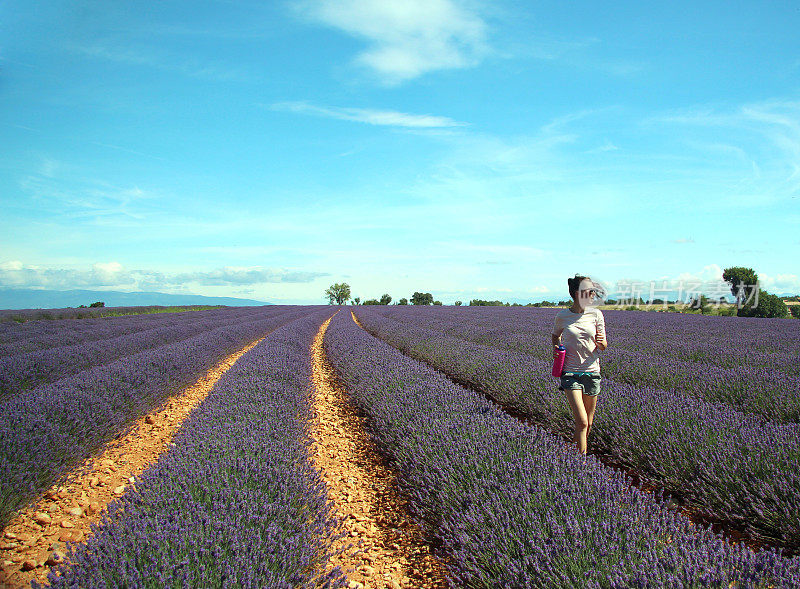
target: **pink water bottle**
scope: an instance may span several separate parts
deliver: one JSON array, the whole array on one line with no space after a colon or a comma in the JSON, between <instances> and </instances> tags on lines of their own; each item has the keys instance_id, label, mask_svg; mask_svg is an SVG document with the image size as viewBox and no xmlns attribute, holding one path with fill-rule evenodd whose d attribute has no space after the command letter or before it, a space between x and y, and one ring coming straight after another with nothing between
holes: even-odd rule
<instances>
[{"instance_id":1,"label":"pink water bottle","mask_svg":"<svg viewBox=\"0 0 800 589\"><path fill-rule=\"evenodd\" d=\"M554 360L552 371L552 376L556 377L560 377L562 373L565 360L566 349L563 345L559 345L557 355Z\"/></svg>"}]
</instances>

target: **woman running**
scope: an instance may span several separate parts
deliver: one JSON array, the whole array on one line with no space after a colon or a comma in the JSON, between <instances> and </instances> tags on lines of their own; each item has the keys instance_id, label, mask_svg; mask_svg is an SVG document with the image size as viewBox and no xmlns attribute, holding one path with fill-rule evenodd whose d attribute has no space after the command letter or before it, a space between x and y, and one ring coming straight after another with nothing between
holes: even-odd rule
<instances>
[{"instance_id":1,"label":"woman running","mask_svg":"<svg viewBox=\"0 0 800 589\"><path fill-rule=\"evenodd\" d=\"M555 319L555 327L552 337L555 357L558 352L559 344L564 345L566 353L559 389L565 392L575 420L575 432L573 441L577 444L578 453L587 454L587 437L592 425L601 383L599 359L599 352L607 348L604 317L601 311L593 306L596 302L599 288L589 277L577 275L568 279L568 288L574 304L568 309L563 309L558 312Z\"/></svg>"}]
</instances>

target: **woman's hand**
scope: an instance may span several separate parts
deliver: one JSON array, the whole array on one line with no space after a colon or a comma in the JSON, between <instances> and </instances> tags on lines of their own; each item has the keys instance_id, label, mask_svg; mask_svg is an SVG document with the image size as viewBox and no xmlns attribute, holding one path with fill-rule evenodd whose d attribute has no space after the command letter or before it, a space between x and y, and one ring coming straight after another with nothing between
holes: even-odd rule
<instances>
[{"instance_id":1,"label":"woman's hand","mask_svg":"<svg viewBox=\"0 0 800 589\"><path fill-rule=\"evenodd\" d=\"M598 348L602 351L607 348L607 344L604 326L601 326L599 322L596 322L596 331L595 342Z\"/></svg>"}]
</instances>

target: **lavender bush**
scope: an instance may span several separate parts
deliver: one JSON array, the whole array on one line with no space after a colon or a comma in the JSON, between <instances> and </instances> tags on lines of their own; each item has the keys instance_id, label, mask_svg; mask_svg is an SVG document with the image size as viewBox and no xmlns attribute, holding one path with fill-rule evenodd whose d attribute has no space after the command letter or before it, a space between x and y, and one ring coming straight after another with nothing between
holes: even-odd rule
<instances>
[{"instance_id":1,"label":"lavender bush","mask_svg":"<svg viewBox=\"0 0 800 589\"><path fill-rule=\"evenodd\" d=\"M610 347L602 354L601 375L631 385L645 385L714 402L724 402L739 410L781 423L800 423L800 334L794 320L685 315L669 313L623 312L605 311ZM552 358L550 339L556 310L482 307L468 308L427 308L371 307L370 311L441 334L490 346L529 354L546 361Z\"/></svg>"},{"instance_id":2,"label":"lavender bush","mask_svg":"<svg viewBox=\"0 0 800 589\"><path fill-rule=\"evenodd\" d=\"M166 313L179 312L213 308L223 306L217 305L212 306L206 305L162 306L155 305L149 306L88 307L84 308L34 309L18 309L0 310L0 324L7 323L21 323L33 321L49 321L65 319L81 319L101 317L111 317L127 315Z\"/></svg>"},{"instance_id":3,"label":"lavender bush","mask_svg":"<svg viewBox=\"0 0 800 589\"><path fill-rule=\"evenodd\" d=\"M606 378L589 441L591 448L609 454L620 462L634 468L665 487L669 491L698 506L713 518L733 523L755 534L779 543L796 546L800 541L800 425L771 423L737 411L722 403L713 403L645 386L633 386ZM546 361L527 355L485 346L393 321L372 312L358 310L359 320L370 332L415 358L426 362L462 383L484 392L506 406L569 438L574 427L570 410L550 371L552 360Z\"/></svg>"},{"instance_id":4,"label":"lavender bush","mask_svg":"<svg viewBox=\"0 0 800 589\"><path fill-rule=\"evenodd\" d=\"M220 379L208 397L192 412L174 438L174 446L140 476L135 488L110 505L101 527L93 526L94 535L71 555L72 567L61 567L61 577L51 572L49 579L53 587L255 587L288 588L344 587L344 577L339 569L323 575L332 540L340 535L324 483L308 461L304 422L309 419L310 379L309 347L318 328L331 311L327 310L293 322L277 330L236 362Z\"/></svg>"},{"instance_id":5,"label":"lavender bush","mask_svg":"<svg viewBox=\"0 0 800 589\"><path fill-rule=\"evenodd\" d=\"M216 328L250 322L257 318L270 318L285 312L285 306L262 311L257 315L252 313L202 318L198 321L183 322L177 325L158 327L139 332L96 341L84 342L69 346L61 346L40 351L0 358L0 399L16 394L79 372L132 354L183 340Z\"/></svg>"},{"instance_id":6,"label":"lavender bush","mask_svg":"<svg viewBox=\"0 0 800 589\"><path fill-rule=\"evenodd\" d=\"M155 409L162 401L197 379L203 373L226 356L288 321L311 313L316 309L306 306L275 317L219 328L186 340L139 353L18 395L0 405L0 526L4 526L14 511L36 497L107 442L124 431L136 418Z\"/></svg>"},{"instance_id":7,"label":"lavender bush","mask_svg":"<svg viewBox=\"0 0 800 589\"><path fill-rule=\"evenodd\" d=\"M641 493L627 484L622 474L601 465L594 457L577 457L555 435L513 419L481 395L454 384L428 366L407 357L357 327L348 316L340 312L331 323L324 343L328 357L345 383L356 405L368 415L372 434L401 473L399 484L410 499L414 516L427 532L441 542L453 585L463 587L580 587L601 588L644 587L794 587L800 585L800 558L783 558L774 550L754 552L739 545L732 546L709 530L698 529L673 511L662 496Z\"/></svg>"},{"instance_id":8,"label":"lavender bush","mask_svg":"<svg viewBox=\"0 0 800 589\"><path fill-rule=\"evenodd\" d=\"M176 325L156 327L135 333L67 346L61 346L29 353L0 358L0 399L82 371L135 353L183 340L219 327L252 321L256 318L271 318L286 311L283 307L270 308L257 314L251 313L235 315L224 314L214 317L201 317L194 321L184 321Z\"/></svg>"},{"instance_id":9,"label":"lavender bush","mask_svg":"<svg viewBox=\"0 0 800 589\"><path fill-rule=\"evenodd\" d=\"M179 325L215 318L243 318L247 316L256 316L274 308L270 306L266 307L227 308L190 312L149 314L87 319L80 321L63 320L59 321L33 321L20 324L8 324L0 323L0 357L26 353L52 348L108 339L155 328Z\"/></svg>"}]
</instances>

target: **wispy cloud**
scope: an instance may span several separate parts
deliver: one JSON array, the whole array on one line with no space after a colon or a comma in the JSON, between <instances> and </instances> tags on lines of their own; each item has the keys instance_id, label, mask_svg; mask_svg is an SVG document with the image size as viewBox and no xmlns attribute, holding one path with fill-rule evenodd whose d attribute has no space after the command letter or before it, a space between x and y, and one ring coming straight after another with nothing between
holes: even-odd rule
<instances>
[{"instance_id":1,"label":"wispy cloud","mask_svg":"<svg viewBox=\"0 0 800 589\"><path fill-rule=\"evenodd\" d=\"M50 158L44 158L36 171L19 179L18 184L22 191L28 195L37 210L74 218L92 218L118 216L141 219L147 215L147 209L141 205L148 201L155 202L158 198L157 194L134 185L125 187L113 185L102 180L75 177L64 163Z\"/></svg>"},{"instance_id":2,"label":"wispy cloud","mask_svg":"<svg viewBox=\"0 0 800 589\"><path fill-rule=\"evenodd\" d=\"M198 79L220 82L244 82L251 81L260 77L256 71L249 67L239 64L235 65L218 60L202 60L195 57L185 57L178 55L171 55L146 47L118 45L112 46L99 44L91 45L77 45L73 44L68 47L72 52L89 57L129 65L150 67Z\"/></svg>"},{"instance_id":3,"label":"wispy cloud","mask_svg":"<svg viewBox=\"0 0 800 589\"><path fill-rule=\"evenodd\" d=\"M430 115L422 115L406 113L395 111L371 109L318 106L301 101L295 102L282 102L269 105L269 109L331 118L364 123L372 125L429 129L465 126L466 124L446 117Z\"/></svg>"},{"instance_id":4,"label":"wispy cloud","mask_svg":"<svg viewBox=\"0 0 800 589\"><path fill-rule=\"evenodd\" d=\"M435 70L470 67L478 64L489 52L487 37L487 25L474 8L456 4L450 0L302 0L294 5L297 13L308 19L339 29L352 36L365 40L369 46L354 59L357 64L374 72L387 84L398 84Z\"/></svg>"},{"instance_id":5,"label":"wispy cloud","mask_svg":"<svg viewBox=\"0 0 800 589\"><path fill-rule=\"evenodd\" d=\"M719 167L726 160L720 160L719 153L726 153L741 171L738 180L726 197L725 204L745 208L761 207L786 201L800 194L800 101L788 100L770 100L731 108L702 106L673 112L649 119L644 123L652 128L656 126L666 129L677 136L699 156L707 159L707 167ZM713 141L705 140L705 131L714 129ZM681 130L681 134L673 133L677 128Z\"/></svg>"}]
</instances>

